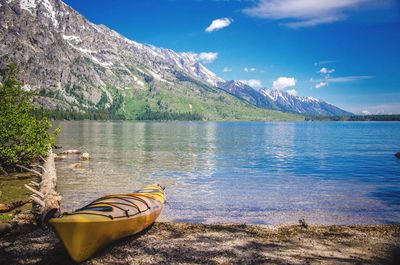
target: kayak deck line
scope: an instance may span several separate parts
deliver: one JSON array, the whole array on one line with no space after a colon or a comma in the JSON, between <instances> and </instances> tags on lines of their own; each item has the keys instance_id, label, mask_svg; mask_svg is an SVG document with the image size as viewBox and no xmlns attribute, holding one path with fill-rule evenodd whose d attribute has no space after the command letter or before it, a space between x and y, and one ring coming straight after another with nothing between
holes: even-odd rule
<instances>
[{"instance_id":1,"label":"kayak deck line","mask_svg":"<svg viewBox=\"0 0 400 265\"><path fill-rule=\"evenodd\" d=\"M83 211L90 211L91 207L89 206L105 204L110 204L110 206L113 206L122 210L124 210L123 209L113 204L119 204L128 206L133 207L138 210L139 213L144 211L140 210L139 206L135 203L125 198L130 198L138 201L144 204L147 208L146 210L150 209L150 207L146 201L142 199L137 196L129 196L129 197L125 195L109 195L104 197L97 199L89 204L75 211L75 213L80 213ZM108 202L104 200L109 200L111 199L118 199L123 201L126 203L118 202Z\"/></svg>"}]
</instances>

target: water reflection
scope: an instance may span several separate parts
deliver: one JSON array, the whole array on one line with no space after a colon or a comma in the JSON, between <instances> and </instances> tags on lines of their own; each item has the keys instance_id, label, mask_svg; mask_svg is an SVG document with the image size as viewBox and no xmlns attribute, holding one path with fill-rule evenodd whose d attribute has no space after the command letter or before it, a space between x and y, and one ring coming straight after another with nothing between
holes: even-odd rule
<instances>
[{"instance_id":1,"label":"water reflection","mask_svg":"<svg viewBox=\"0 0 400 265\"><path fill-rule=\"evenodd\" d=\"M399 163L393 156L394 148L400 146L400 139L395 136L400 127L400 123L257 123L149 122L82 122L61 122L62 132L58 140L64 148L77 148L90 152L93 158L90 162L82 162L82 168L72 170L69 164L79 162L77 157L58 163L59 189L64 197L63 209L70 210L107 193L129 192L149 183L158 182L167 186L168 205L164 215L165 219L198 222L233 222L268 223L296 222L303 216L313 222L328 223L400 222L400 186Z\"/></svg>"}]
</instances>

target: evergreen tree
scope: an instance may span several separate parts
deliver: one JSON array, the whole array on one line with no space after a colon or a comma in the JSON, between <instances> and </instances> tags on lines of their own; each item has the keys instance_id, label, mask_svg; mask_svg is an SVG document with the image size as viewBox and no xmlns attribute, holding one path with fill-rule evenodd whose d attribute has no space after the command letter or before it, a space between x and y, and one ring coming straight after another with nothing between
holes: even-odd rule
<instances>
[{"instance_id":1,"label":"evergreen tree","mask_svg":"<svg viewBox=\"0 0 400 265\"><path fill-rule=\"evenodd\" d=\"M50 121L42 115L36 116L34 114L35 109L32 100L33 96L33 92L27 92L22 89L22 83L17 80L17 67L14 65L8 65L3 84L0 83L0 166L3 168L13 168L18 163L26 165L30 163L33 159L42 156L46 156L48 150L54 142L54 136L47 131L52 127Z\"/></svg>"}]
</instances>

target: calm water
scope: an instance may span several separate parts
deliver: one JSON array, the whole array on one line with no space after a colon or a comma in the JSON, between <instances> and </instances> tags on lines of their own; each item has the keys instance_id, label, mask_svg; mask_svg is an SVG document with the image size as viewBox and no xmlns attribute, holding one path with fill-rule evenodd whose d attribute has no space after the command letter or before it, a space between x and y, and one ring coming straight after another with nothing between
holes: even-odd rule
<instances>
[{"instance_id":1,"label":"calm water","mask_svg":"<svg viewBox=\"0 0 400 265\"><path fill-rule=\"evenodd\" d=\"M78 122L61 122L62 132L57 142L65 148L77 148L90 153L93 160L84 163L82 169L70 169L69 165L78 161L77 157L58 163L59 189L63 196L63 210L71 210L107 193L129 192L150 183L156 182L166 185L168 203L161 219L166 220L212 223L226 222L263 224L294 223L301 217L312 223L383 223L400 222L400 161L394 157L394 153L400 150L400 123L365 123L317 122L311 123L201 122L102 122L80 121Z\"/></svg>"}]
</instances>

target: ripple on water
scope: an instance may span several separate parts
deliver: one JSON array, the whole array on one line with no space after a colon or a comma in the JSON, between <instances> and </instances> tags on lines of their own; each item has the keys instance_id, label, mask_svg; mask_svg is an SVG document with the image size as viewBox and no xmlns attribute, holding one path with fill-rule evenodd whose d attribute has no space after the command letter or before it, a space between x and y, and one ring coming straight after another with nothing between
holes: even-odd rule
<instances>
[{"instance_id":1,"label":"ripple on water","mask_svg":"<svg viewBox=\"0 0 400 265\"><path fill-rule=\"evenodd\" d=\"M400 163L393 155L400 147L400 138L396 136L400 128L400 123L356 122L270 123L248 122L109 122L78 121L74 122L61 122L62 131L57 142L65 148L77 148L89 152L93 158L90 162L82 163L83 167L79 169L68 168L69 164L78 162L77 158L72 157L58 164L59 188L63 196L63 206L65 210L71 210L107 193L129 192L152 182L158 182L167 186L168 203L163 215L164 220L185 221L207 223L229 222L263 224L292 223L303 217L308 221L318 223L388 223L400 221Z\"/></svg>"}]
</instances>

